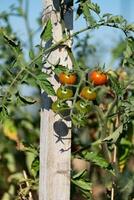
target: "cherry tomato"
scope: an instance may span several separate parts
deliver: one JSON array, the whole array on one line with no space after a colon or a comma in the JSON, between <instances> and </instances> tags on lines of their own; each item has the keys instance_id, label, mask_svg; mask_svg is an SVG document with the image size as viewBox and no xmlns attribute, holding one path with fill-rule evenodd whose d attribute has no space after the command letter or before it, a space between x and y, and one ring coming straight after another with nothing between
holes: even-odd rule
<instances>
[{"instance_id":1,"label":"cherry tomato","mask_svg":"<svg viewBox=\"0 0 134 200\"><path fill-rule=\"evenodd\" d=\"M70 99L73 95L73 91L70 89L63 87L59 87L56 93L58 98L62 100L63 100L66 99L64 100Z\"/></svg>"},{"instance_id":2,"label":"cherry tomato","mask_svg":"<svg viewBox=\"0 0 134 200\"><path fill-rule=\"evenodd\" d=\"M81 90L80 95L80 96L84 98L84 99L91 100L95 100L97 95L96 92L91 90L90 87L86 86Z\"/></svg>"},{"instance_id":3,"label":"cherry tomato","mask_svg":"<svg viewBox=\"0 0 134 200\"><path fill-rule=\"evenodd\" d=\"M103 85L107 83L108 81L108 79L106 73L102 72L98 70L98 71L95 70L93 71L89 74L89 78L93 84L97 86L98 85Z\"/></svg>"},{"instance_id":4,"label":"cherry tomato","mask_svg":"<svg viewBox=\"0 0 134 200\"><path fill-rule=\"evenodd\" d=\"M76 83L77 79L77 75L74 73L69 73L61 72L59 75L59 79L60 83L64 85L65 84L67 84L72 85Z\"/></svg>"},{"instance_id":5,"label":"cherry tomato","mask_svg":"<svg viewBox=\"0 0 134 200\"><path fill-rule=\"evenodd\" d=\"M59 100L56 100L56 101L52 103L52 107L51 107L53 111L53 112L58 113L62 113L68 109L69 107L67 104Z\"/></svg>"},{"instance_id":6,"label":"cherry tomato","mask_svg":"<svg viewBox=\"0 0 134 200\"><path fill-rule=\"evenodd\" d=\"M75 104L75 106L74 106L78 112L83 113L88 113L90 110L90 105L86 103L86 102L82 100L78 100Z\"/></svg>"}]
</instances>

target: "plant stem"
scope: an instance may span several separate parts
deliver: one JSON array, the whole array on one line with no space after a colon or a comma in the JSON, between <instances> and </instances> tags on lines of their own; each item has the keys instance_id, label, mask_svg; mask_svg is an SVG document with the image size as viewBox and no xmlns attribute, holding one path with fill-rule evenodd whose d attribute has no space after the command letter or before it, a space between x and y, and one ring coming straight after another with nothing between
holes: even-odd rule
<instances>
[{"instance_id":1,"label":"plant stem","mask_svg":"<svg viewBox=\"0 0 134 200\"><path fill-rule=\"evenodd\" d=\"M103 26L107 26L119 29L121 29L121 28L114 24L115 25L113 25L103 22L104 23L100 23L93 25L95 26L87 26L87 27L73 33L73 34L66 36L62 39L60 40L56 43L52 45L48 48L44 50L36 57L34 57L36 58L32 60L31 63L28 64L31 65L43 55L48 53L58 47L60 46L58 45L65 45L67 44L63 44L67 41L71 39L69 38L73 38L73 37L78 35L79 34L89 30L97 28Z\"/></svg>"},{"instance_id":2,"label":"plant stem","mask_svg":"<svg viewBox=\"0 0 134 200\"><path fill-rule=\"evenodd\" d=\"M100 139L103 140L106 136L106 132L107 134L106 130L107 132L107 120L103 113L103 110L102 112L98 106L95 106L96 111L98 114L98 116L100 120L101 130L101 134ZM108 147L106 143L102 143L101 145L103 153L104 153L105 159L109 162L111 162L111 158L110 154L108 150Z\"/></svg>"},{"instance_id":3,"label":"plant stem","mask_svg":"<svg viewBox=\"0 0 134 200\"><path fill-rule=\"evenodd\" d=\"M110 115L112 111L117 103L118 100L117 95L114 100L111 104L108 110L105 115L105 117L106 119L109 115L109 113Z\"/></svg>"},{"instance_id":4,"label":"plant stem","mask_svg":"<svg viewBox=\"0 0 134 200\"><path fill-rule=\"evenodd\" d=\"M4 104L7 96L8 94L9 92L10 94L10 90L17 80L20 75L21 75L24 70L23 68L22 68L14 79L9 86L3 99L2 104Z\"/></svg>"},{"instance_id":5,"label":"plant stem","mask_svg":"<svg viewBox=\"0 0 134 200\"><path fill-rule=\"evenodd\" d=\"M25 12L24 17L25 24L28 37L30 50L34 53L33 46L33 41L32 32L30 26L28 14L29 12L29 0L26 0Z\"/></svg>"},{"instance_id":6,"label":"plant stem","mask_svg":"<svg viewBox=\"0 0 134 200\"><path fill-rule=\"evenodd\" d=\"M87 74L87 69L85 72L85 73L82 74L79 84L77 86L76 93L75 91L74 99L72 105L73 108L74 106L75 102L76 103L79 92L81 86L85 77L86 72ZM71 117L73 113L73 109L72 109L70 113L70 117Z\"/></svg>"}]
</instances>

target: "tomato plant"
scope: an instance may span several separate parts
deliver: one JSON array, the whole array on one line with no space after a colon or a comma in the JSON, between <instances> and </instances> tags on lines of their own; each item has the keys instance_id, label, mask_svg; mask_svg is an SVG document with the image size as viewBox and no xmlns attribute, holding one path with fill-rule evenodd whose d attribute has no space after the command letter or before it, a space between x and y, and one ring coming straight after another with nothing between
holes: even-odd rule
<instances>
[{"instance_id":1,"label":"tomato plant","mask_svg":"<svg viewBox=\"0 0 134 200\"><path fill-rule=\"evenodd\" d=\"M64 84L72 85L76 83L77 79L77 75L75 73L71 73L67 72L69 73L65 72L61 72L59 75L59 80L61 84L66 85Z\"/></svg>"},{"instance_id":2,"label":"tomato plant","mask_svg":"<svg viewBox=\"0 0 134 200\"><path fill-rule=\"evenodd\" d=\"M95 91L92 91L90 87L86 86L83 88L82 89L80 93L80 96L87 100L91 100L91 101L96 99L97 95Z\"/></svg>"},{"instance_id":3,"label":"tomato plant","mask_svg":"<svg viewBox=\"0 0 134 200\"><path fill-rule=\"evenodd\" d=\"M3 173L0 177L0 197L3 199L28 199L32 195L32 199L38 199L39 159L39 112L37 112L41 106L42 127L48 128L48 131L41 128L42 136L49 134L46 141L48 151L51 155L45 157L48 158L47 164L50 168L45 167L45 174L54 167L52 163L60 162L69 152L71 144L78 147L72 153L71 161L79 160L79 164L74 166L72 164L71 173L72 178L67 179L72 181L71 196L72 200L79 198L83 200L92 199L108 200L109 199L126 200L134 198L134 170L133 166L134 158L134 143L133 139L134 129L134 80L133 76L134 56L134 40L133 36L134 30L134 25L126 21L122 16L102 13L98 5L89 0L79 0L76 2L77 18L82 17L85 19L84 28L72 33L72 27L67 25L71 15L73 1L59 1L58 10L56 3L52 4L52 14L50 9L46 18L41 35L42 45L47 44L45 48L39 45L35 49L33 44L35 31L31 29L28 20L28 11L27 6L29 1L26 1L26 9L23 8L24 0L19 0L17 6L11 5L9 12L1 12L0 17L2 24L0 31L0 56L1 60L0 75L0 118L1 122L0 127L0 169ZM111 62L113 66L109 65L99 52L106 53L90 39L94 30L98 31L104 27L106 28L118 30L123 33L118 44L111 50ZM28 50L16 33L15 34L10 23L10 15L22 17L25 23L29 41L26 42ZM58 35L55 26L60 25L63 38L57 40ZM76 41L73 50L68 44L75 35ZM50 183L53 182L53 175L49 172ZM88 34L79 38L79 33L84 33L86 31ZM53 21L54 15L59 17L58 22ZM79 168L81 160L85 164L84 167ZM44 160L44 155L45 151L41 149L43 156L40 161ZM102 67L103 63L106 63L106 72ZM55 169L55 173L60 173L60 169ZM71 128L72 138L68 134ZM40 148L45 148L41 141ZM42 188L47 187L47 180ZM72 67L68 64L67 61L72 62ZM61 86L55 91L60 82ZM103 45L103 41L97 43ZM49 113L50 108L54 111ZM45 2L50 4L51 0ZM44 66L42 71L42 61ZM54 120L59 120L56 124ZM66 160L70 165L70 160ZM68 169L63 171L68 173ZM95 67L98 62L98 68ZM49 116L49 125L47 120ZM28 51L29 55L25 55ZM52 149L56 147L56 151ZM60 167L60 163L56 167ZM65 175L63 178L69 177ZM93 34L94 39L96 34ZM93 68L91 72L91 65Z\"/></svg>"},{"instance_id":4,"label":"tomato plant","mask_svg":"<svg viewBox=\"0 0 134 200\"><path fill-rule=\"evenodd\" d=\"M107 83L108 82L108 78L106 73L103 72L98 70L96 70L92 71L89 75L89 78L91 82L95 85L103 85Z\"/></svg>"}]
</instances>

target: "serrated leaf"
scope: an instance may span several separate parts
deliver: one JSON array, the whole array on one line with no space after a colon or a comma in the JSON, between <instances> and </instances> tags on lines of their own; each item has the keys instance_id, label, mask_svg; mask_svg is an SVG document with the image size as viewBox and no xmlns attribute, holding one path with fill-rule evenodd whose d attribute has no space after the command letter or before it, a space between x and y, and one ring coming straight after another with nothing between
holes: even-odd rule
<instances>
[{"instance_id":1,"label":"serrated leaf","mask_svg":"<svg viewBox=\"0 0 134 200\"><path fill-rule=\"evenodd\" d=\"M72 180L79 179L84 175L85 175L86 170L85 169L83 170L78 173L74 175L73 176L72 178L74 179Z\"/></svg>"},{"instance_id":2,"label":"serrated leaf","mask_svg":"<svg viewBox=\"0 0 134 200\"><path fill-rule=\"evenodd\" d=\"M134 33L134 24L128 24L126 27L127 30L129 31L133 31Z\"/></svg>"},{"instance_id":3,"label":"serrated leaf","mask_svg":"<svg viewBox=\"0 0 134 200\"><path fill-rule=\"evenodd\" d=\"M38 156L36 157L35 158L32 163L31 166L31 168L34 172L35 176L37 176L39 172L39 157Z\"/></svg>"},{"instance_id":4,"label":"serrated leaf","mask_svg":"<svg viewBox=\"0 0 134 200\"><path fill-rule=\"evenodd\" d=\"M35 78L31 77L28 78L23 80L23 82L34 87L37 87L37 82Z\"/></svg>"},{"instance_id":5,"label":"serrated leaf","mask_svg":"<svg viewBox=\"0 0 134 200\"><path fill-rule=\"evenodd\" d=\"M90 191L92 188L92 183L89 182L82 179L78 179L80 180L72 180L73 184L74 184L83 190Z\"/></svg>"},{"instance_id":6,"label":"serrated leaf","mask_svg":"<svg viewBox=\"0 0 134 200\"><path fill-rule=\"evenodd\" d=\"M89 2L88 5L88 7L96 13L99 14L100 12L100 7L95 3Z\"/></svg>"},{"instance_id":7,"label":"serrated leaf","mask_svg":"<svg viewBox=\"0 0 134 200\"><path fill-rule=\"evenodd\" d=\"M92 162L97 165L103 168L108 168L109 167L109 163L101 156L100 157L97 153L84 151L83 150L82 154L85 160Z\"/></svg>"},{"instance_id":8,"label":"serrated leaf","mask_svg":"<svg viewBox=\"0 0 134 200\"><path fill-rule=\"evenodd\" d=\"M54 69L54 73L57 75L59 75L61 72L65 72L66 71L66 67L65 67L61 65L56 65Z\"/></svg>"},{"instance_id":9,"label":"serrated leaf","mask_svg":"<svg viewBox=\"0 0 134 200\"><path fill-rule=\"evenodd\" d=\"M116 143L116 142L118 139L123 130L123 124L121 124L112 134L104 139L103 138L103 142Z\"/></svg>"},{"instance_id":10,"label":"serrated leaf","mask_svg":"<svg viewBox=\"0 0 134 200\"><path fill-rule=\"evenodd\" d=\"M109 18L112 14L110 13L106 13L101 17L105 17Z\"/></svg>"},{"instance_id":11,"label":"serrated leaf","mask_svg":"<svg viewBox=\"0 0 134 200\"><path fill-rule=\"evenodd\" d=\"M89 7L88 3L89 5L89 2L87 1L82 4L82 8L83 14L86 20L89 24L90 26L91 24L91 26L95 24L96 22L92 15L91 14Z\"/></svg>"},{"instance_id":12,"label":"serrated leaf","mask_svg":"<svg viewBox=\"0 0 134 200\"><path fill-rule=\"evenodd\" d=\"M110 16L107 21L107 22L112 23L119 23L121 24L127 21L122 17L124 16L117 15L115 16Z\"/></svg>"},{"instance_id":13,"label":"serrated leaf","mask_svg":"<svg viewBox=\"0 0 134 200\"><path fill-rule=\"evenodd\" d=\"M54 90L52 85L49 81L45 79L45 80L40 81L42 80L37 80L37 83L40 87L42 89L49 95L55 96L56 94L55 95L55 90Z\"/></svg>"},{"instance_id":14,"label":"serrated leaf","mask_svg":"<svg viewBox=\"0 0 134 200\"><path fill-rule=\"evenodd\" d=\"M41 38L45 41L47 41L51 39L52 37L52 24L50 19L49 19L46 24L41 34Z\"/></svg>"},{"instance_id":15,"label":"serrated leaf","mask_svg":"<svg viewBox=\"0 0 134 200\"><path fill-rule=\"evenodd\" d=\"M50 77L51 76L46 73L42 72L40 74L36 76L37 80L43 81L44 80Z\"/></svg>"}]
</instances>

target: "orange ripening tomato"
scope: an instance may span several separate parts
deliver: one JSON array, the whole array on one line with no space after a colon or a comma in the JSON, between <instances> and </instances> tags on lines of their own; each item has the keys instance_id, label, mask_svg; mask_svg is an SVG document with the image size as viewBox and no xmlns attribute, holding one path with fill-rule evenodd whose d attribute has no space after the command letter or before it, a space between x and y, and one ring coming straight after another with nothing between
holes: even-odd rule
<instances>
[{"instance_id":1,"label":"orange ripening tomato","mask_svg":"<svg viewBox=\"0 0 134 200\"><path fill-rule=\"evenodd\" d=\"M64 85L65 84L72 85L76 83L77 79L77 75L74 73L69 73L61 72L59 75L59 82Z\"/></svg>"},{"instance_id":2,"label":"orange ripening tomato","mask_svg":"<svg viewBox=\"0 0 134 200\"><path fill-rule=\"evenodd\" d=\"M98 70L96 70L92 71L89 75L89 79L93 84L97 86L98 85L103 85L107 83L108 82L108 78L106 74L107 73L102 72Z\"/></svg>"},{"instance_id":3,"label":"orange ripening tomato","mask_svg":"<svg viewBox=\"0 0 134 200\"><path fill-rule=\"evenodd\" d=\"M91 101L96 99L97 95L96 92L91 90L90 87L86 86L81 90L80 95L80 96L87 100L91 100Z\"/></svg>"}]
</instances>

